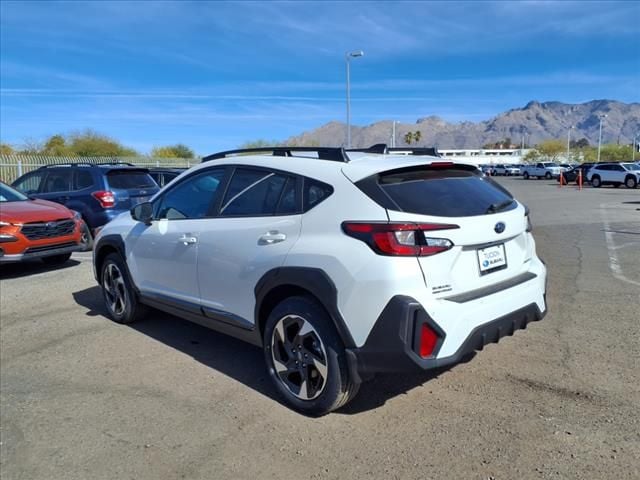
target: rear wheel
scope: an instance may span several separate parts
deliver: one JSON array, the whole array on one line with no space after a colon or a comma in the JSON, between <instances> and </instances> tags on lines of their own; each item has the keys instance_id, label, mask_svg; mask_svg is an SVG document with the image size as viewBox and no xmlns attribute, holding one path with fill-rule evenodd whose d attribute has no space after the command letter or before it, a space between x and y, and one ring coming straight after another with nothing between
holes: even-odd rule
<instances>
[{"instance_id":1,"label":"rear wheel","mask_svg":"<svg viewBox=\"0 0 640 480\"><path fill-rule=\"evenodd\" d=\"M71 253L64 253L66 254L62 254L45 257L42 258L43 262L48 265L60 265L65 263L70 259L71 255Z\"/></svg>"},{"instance_id":2,"label":"rear wheel","mask_svg":"<svg viewBox=\"0 0 640 480\"><path fill-rule=\"evenodd\" d=\"M111 253L105 259L102 265L100 278L104 302L110 316L115 322L126 324L134 322L143 316L146 312L145 306L139 303L133 290L125 264L119 254Z\"/></svg>"},{"instance_id":3,"label":"rear wheel","mask_svg":"<svg viewBox=\"0 0 640 480\"><path fill-rule=\"evenodd\" d=\"M625 180L625 186L632 189L636 188L638 184L637 180L632 176L628 176Z\"/></svg>"},{"instance_id":4,"label":"rear wheel","mask_svg":"<svg viewBox=\"0 0 640 480\"><path fill-rule=\"evenodd\" d=\"M549 172L548 171L545 175L545 177L548 181L549 180L552 178L552 174Z\"/></svg>"},{"instance_id":5,"label":"rear wheel","mask_svg":"<svg viewBox=\"0 0 640 480\"><path fill-rule=\"evenodd\" d=\"M524 172L523 177L526 180L530 179L529 178L529 174L528 172Z\"/></svg>"},{"instance_id":6,"label":"rear wheel","mask_svg":"<svg viewBox=\"0 0 640 480\"><path fill-rule=\"evenodd\" d=\"M597 175L596 175L591 178L591 183L594 188L600 188L602 184L601 181L600 177Z\"/></svg>"},{"instance_id":7,"label":"rear wheel","mask_svg":"<svg viewBox=\"0 0 640 480\"><path fill-rule=\"evenodd\" d=\"M328 314L312 297L296 296L286 299L276 306L267 319L263 339L264 353L269 375L278 391L288 405L304 414L318 416L328 413L344 405L356 395L359 385L351 377L347 364L345 349Z\"/></svg>"}]
</instances>

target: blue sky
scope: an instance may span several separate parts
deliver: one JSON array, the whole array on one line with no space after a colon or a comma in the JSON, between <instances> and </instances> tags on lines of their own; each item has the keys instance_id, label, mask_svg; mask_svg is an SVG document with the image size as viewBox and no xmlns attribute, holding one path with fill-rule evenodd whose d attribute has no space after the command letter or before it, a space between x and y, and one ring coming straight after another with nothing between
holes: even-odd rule
<instances>
[{"instance_id":1,"label":"blue sky","mask_svg":"<svg viewBox=\"0 0 640 480\"><path fill-rule=\"evenodd\" d=\"M18 2L0 1L0 136L3 142L20 145L26 138L39 138L91 127L145 153L155 145L183 142L201 155L260 138L281 140L333 120L345 120L345 51L364 49L365 56L352 61L352 124L365 125L388 118L410 123L423 116L438 115L450 121L482 121L510 108L524 106L529 100L575 102L604 98L640 102L640 2L265 2Z\"/></svg>"}]
</instances>

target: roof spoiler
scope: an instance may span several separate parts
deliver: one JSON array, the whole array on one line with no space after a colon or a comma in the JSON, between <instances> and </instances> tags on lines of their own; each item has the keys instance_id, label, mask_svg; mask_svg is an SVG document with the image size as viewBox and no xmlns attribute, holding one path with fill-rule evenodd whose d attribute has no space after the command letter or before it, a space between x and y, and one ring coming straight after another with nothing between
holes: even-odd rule
<instances>
[{"instance_id":1,"label":"roof spoiler","mask_svg":"<svg viewBox=\"0 0 640 480\"><path fill-rule=\"evenodd\" d=\"M341 162L345 163L349 161L344 149L341 147L285 147L265 147L241 149L222 151L203 157L202 162L227 158L240 155L255 154L266 154L270 153L273 156L296 157L303 158L315 158L302 155L295 155L295 153L302 152L315 152L317 155L317 159L327 160Z\"/></svg>"},{"instance_id":2,"label":"roof spoiler","mask_svg":"<svg viewBox=\"0 0 640 480\"><path fill-rule=\"evenodd\" d=\"M356 152L376 154L396 154L415 155L441 157L436 147L388 147L387 144L379 143L380 144L375 144L367 148L348 149L347 152Z\"/></svg>"}]
</instances>

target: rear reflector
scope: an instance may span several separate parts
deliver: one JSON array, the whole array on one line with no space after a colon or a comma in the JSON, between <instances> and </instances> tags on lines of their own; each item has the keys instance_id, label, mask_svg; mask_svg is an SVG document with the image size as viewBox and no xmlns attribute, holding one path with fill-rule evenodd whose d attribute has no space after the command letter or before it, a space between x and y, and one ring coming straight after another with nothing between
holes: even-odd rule
<instances>
[{"instance_id":1,"label":"rear reflector","mask_svg":"<svg viewBox=\"0 0 640 480\"><path fill-rule=\"evenodd\" d=\"M421 327L420 339L419 350L419 354L422 358L426 358L432 355L438 340L437 334L424 322Z\"/></svg>"},{"instance_id":2,"label":"rear reflector","mask_svg":"<svg viewBox=\"0 0 640 480\"><path fill-rule=\"evenodd\" d=\"M115 198L113 192L109 191L97 191L92 193L92 196L98 200L102 208L112 208L115 204Z\"/></svg>"},{"instance_id":3,"label":"rear reflector","mask_svg":"<svg viewBox=\"0 0 640 480\"><path fill-rule=\"evenodd\" d=\"M459 228L459 225L431 223L427 224L401 223L343 222L342 227L345 233L366 243L377 253L381 255L398 256L429 256L449 250L454 244L446 238L439 238L427 237L424 232L455 229Z\"/></svg>"}]
</instances>

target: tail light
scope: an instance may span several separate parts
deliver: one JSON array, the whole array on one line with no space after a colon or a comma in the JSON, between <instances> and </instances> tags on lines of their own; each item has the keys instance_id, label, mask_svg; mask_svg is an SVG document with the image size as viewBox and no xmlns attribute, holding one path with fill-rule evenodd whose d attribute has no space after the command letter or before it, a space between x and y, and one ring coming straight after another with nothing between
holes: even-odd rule
<instances>
[{"instance_id":1,"label":"tail light","mask_svg":"<svg viewBox=\"0 0 640 480\"><path fill-rule=\"evenodd\" d=\"M446 251L453 247L453 243L447 239L428 236L426 232L455 229L459 228L459 225L430 223L426 224L404 223L376 223L354 222L343 222L342 227L345 233L366 243L378 254L392 256L429 256Z\"/></svg>"},{"instance_id":2,"label":"tail light","mask_svg":"<svg viewBox=\"0 0 640 480\"><path fill-rule=\"evenodd\" d=\"M102 208L112 208L115 204L115 198L113 192L109 191L97 191L92 193L92 196L98 200Z\"/></svg>"}]
</instances>

